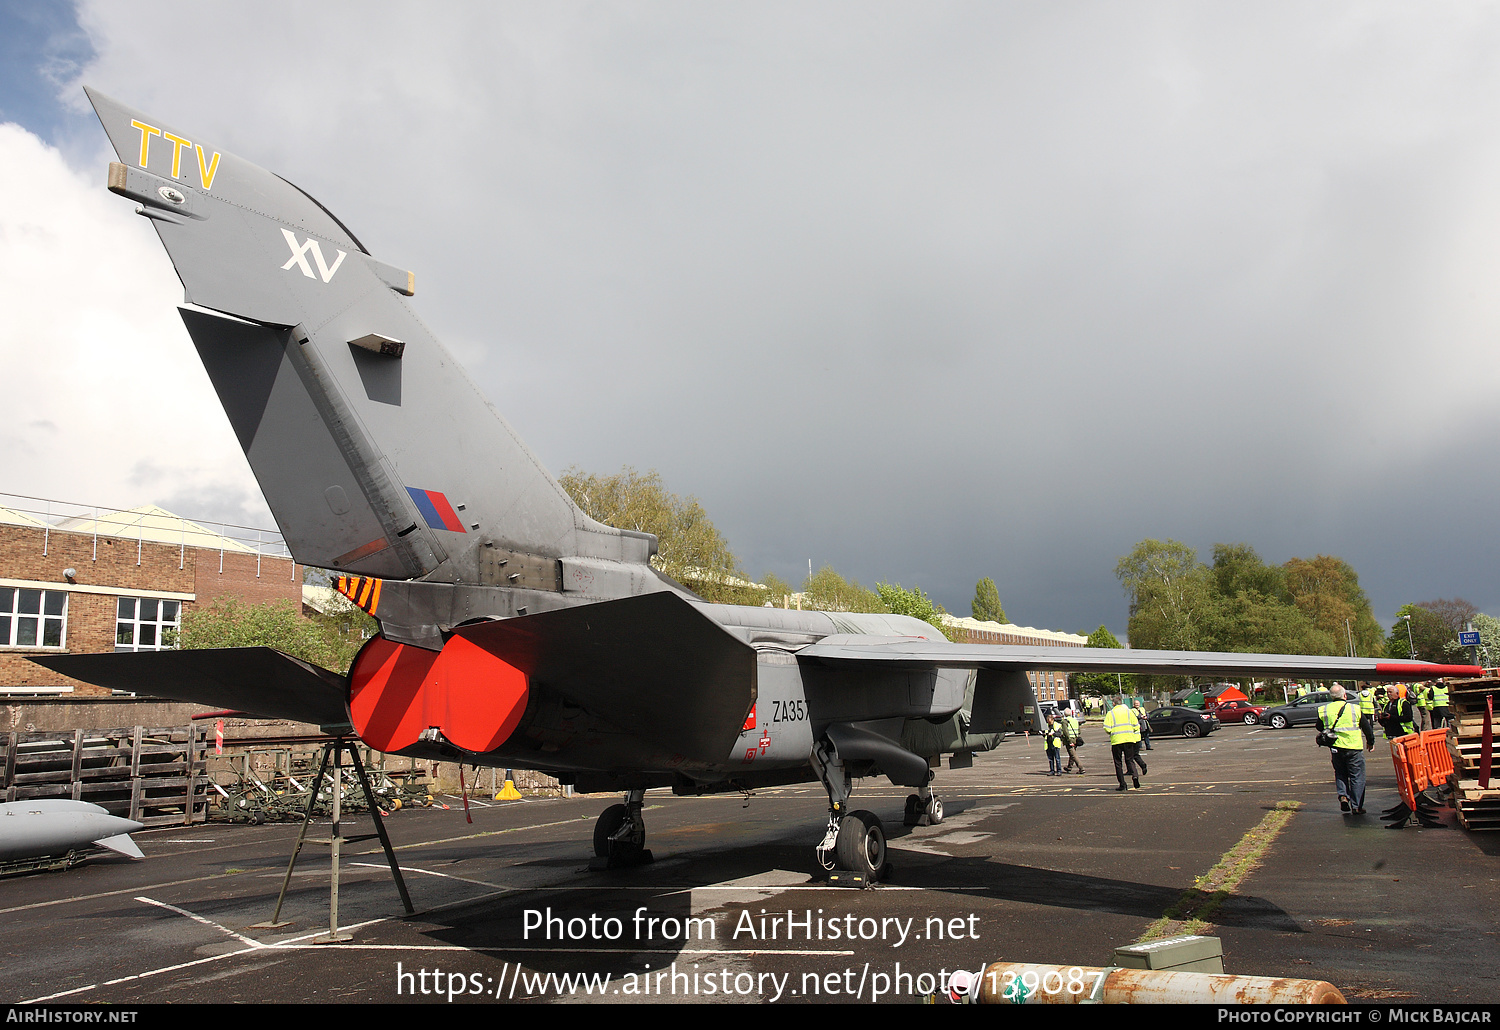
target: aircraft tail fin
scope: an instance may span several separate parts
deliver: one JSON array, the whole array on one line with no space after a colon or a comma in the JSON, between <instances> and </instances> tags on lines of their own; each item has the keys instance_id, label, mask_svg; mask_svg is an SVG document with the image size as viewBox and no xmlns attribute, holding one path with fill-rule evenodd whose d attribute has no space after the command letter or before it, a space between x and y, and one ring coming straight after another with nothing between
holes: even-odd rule
<instances>
[{"instance_id":1,"label":"aircraft tail fin","mask_svg":"<svg viewBox=\"0 0 1500 1030\"><path fill-rule=\"evenodd\" d=\"M300 188L201 139L90 90L89 97L121 161L110 166L109 189L138 203L137 212L151 219L186 289L184 320L294 558L305 564L388 578L476 582L485 548L551 558L575 556L645 564L655 547L654 537L608 528L584 515L412 311L415 275L373 257L338 219Z\"/></svg>"},{"instance_id":2,"label":"aircraft tail fin","mask_svg":"<svg viewBox=\"0 0 1500 1030\"><path fill-rule=\"evenodd\" d=\"M127 832L93 841L94 844L108 849L135 859L142 859L146 857Z\"/></svg>"}]
</instances>

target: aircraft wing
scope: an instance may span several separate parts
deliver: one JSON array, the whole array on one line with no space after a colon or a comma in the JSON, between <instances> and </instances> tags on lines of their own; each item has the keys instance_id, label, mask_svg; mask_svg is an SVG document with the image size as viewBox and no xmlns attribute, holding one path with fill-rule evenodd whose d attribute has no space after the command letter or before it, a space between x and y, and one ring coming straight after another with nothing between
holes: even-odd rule
<instances>
[{"instance_id":1,"label":"aircraft wing","mask_svg":"<svg viewBox=\"0 0 1500 1030\"><path fill-rule=\"evenodd\" d=\"M31 660L51 670L86 682L143 695L237 710L262 717L288 719L329 727L348 727L345 677L264 646L222 649L170 650L151 652L34 656Z\"/></svg>"},{"instance_id":2,"label":"aircraft wing","mask_svg":"<svg viewBox=\"0 0 1500 1030\"><path fill-rule=\"evenodd\" d=\"M1159 675L1195 675L1228 678L1258 677L1408 681L1454 676L1481 676L1483 671L1479 666L1438 664L1408 660L1300 655L968 644L907 638L872 638L840 634L799 650L798 656L833 663L866 663L877 666L970 668L999 671L1055 670L1065 672L1111 672Z\"/></svg>"}]
</instances>

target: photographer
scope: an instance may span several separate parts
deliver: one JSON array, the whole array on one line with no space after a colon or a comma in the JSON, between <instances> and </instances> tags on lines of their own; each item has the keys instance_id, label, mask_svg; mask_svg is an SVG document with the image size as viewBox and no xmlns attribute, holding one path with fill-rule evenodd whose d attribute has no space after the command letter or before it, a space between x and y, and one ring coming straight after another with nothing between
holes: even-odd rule
<instances>
[{"instance_id":1,"label":"photographer","mask_svg":"<svg viewBox=\"0 0 1500 1030\"><path fill-rule=\"evenodd\" d=\"M1372 718L1361 713L1359 705L1346 699L1344 686L1335 684L1330 692L1333 700L1319 708L1317 744L1330 748L1341 810L1345 813L1364 814L1365 751L1374 747L1374 732Z\"/></svg>"}]
</instances>

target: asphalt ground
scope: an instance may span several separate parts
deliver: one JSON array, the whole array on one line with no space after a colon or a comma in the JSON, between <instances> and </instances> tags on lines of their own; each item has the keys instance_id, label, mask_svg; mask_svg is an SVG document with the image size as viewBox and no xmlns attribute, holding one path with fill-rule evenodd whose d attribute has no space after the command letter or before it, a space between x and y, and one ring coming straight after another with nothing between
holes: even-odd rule
<instances>
[{"instance_id":1,"label":"asphalt ground","mask_svg":"<svg viewBox=\"0 0 1500 1030\"><path fill-rule=\"evenodd\" d=\"M327 846L305 848L282 917L291 925L265 931L298 827L215 824L139 832L144 862L106 856L66 871L0 879L0 999L12 1003L82 1004L627 1002L912 1001L950 973L1004 960L1096 967L1111 964L1113 948L1137 941L1283 801L1302 805L1202 931L1222 939L1226 973L1328 980L1354 1001L1500 1003L1498 839L1456 828L1387 830L1375 814L1397 801L1388 750L1382 741L1370 756L1369 816L1340 815L1327 752L1314 746L1312 730L1229 726L1203 739L1156 738L1142 790L1117 793L1103 732L1094 724L1080 753L1088 774L1049 778L1039 740L1010 739L966 770L942 770L936 784L948 813L942 825L907 829L900 824L905 790L862 780L853 800L884 819L893 867L886 884L864 892L824 885L812 853L827 816L824 794L812 785L703 799L648 793L646 817L654 863L628 870L588 871L593 823L611 797L475 802L469 824L460 805L398 812L387 821L418 913L405 917L376 840L345 845L338 922L353 933L351 944L314 944L328 928L329 876ZM345 836L370 831L367 818L344 821Z\"/></svg>"}]
</instances>

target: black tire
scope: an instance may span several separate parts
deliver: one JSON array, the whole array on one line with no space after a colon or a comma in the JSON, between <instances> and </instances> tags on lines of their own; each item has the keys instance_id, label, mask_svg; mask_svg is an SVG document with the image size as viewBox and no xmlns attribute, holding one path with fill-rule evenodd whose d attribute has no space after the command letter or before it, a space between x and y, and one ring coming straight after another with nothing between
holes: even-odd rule
<instances>
[{"instance_id":1,"label":"black tire","mask_svg":"<svg viewBox=\"0 0 1500 1030\"><path fill-rule=\"evenodd\" d=\"M1243 718L1243 723L1246 725L1256 725L1259 721L1257 714L1253 712L1247 712Z\"/></svg>"},{"instance_id":2,"label":"black tire","mask_svg":"<svg viewBox=\"0 0 1500 1030\"><path fill-rule=\"evenodd\" d=\"M611 851L611 836L619 830L628 819L628 810L624 804L615 804L604 810L596 822L593 839L595 852L598 857L609 858Z\"/></svg>"},{"instance_id":3,"label":"black tire","mask_svg":"<svg viewBox=\"0 0 1500 1030\"><path fill-rule=\"evenodd\" d=\"M1196 738L1202 735L1202 729L1199 724L1192 722L1185 722L1182 731L1184 737L1191 738Z\"/></svg>"},{"instance_id":4,"label":"black tire","mask_svg":"<svg viewBox=\"0 0 1500 1030\"><path fill-rule=\"evenodd\" d=\"M1288 721L1285 715L1278 713L1273 713L1268 720L1270 727L1278 729L1285 729L1288 725Z\"/></svg>"},{"instance_id":5,"label":"black tire","mask_svg":"<svg viewBox=\"0 0 1500 1030\"><path fill-rule=\"evenodd\" d=\"M920 796L916 794L910 794L906 799L903 816L904 826L918 826L923 812L923 808Z\"/></svg>"},{"instance_id":6,"label":"black tire","mask_svg":"<svg viewBox=\"0 0 1500 1030\"><path fill-rule=\"evenodd\" d=\"M880 821L873 813L860 810L843 817L836 840L835 855L839 867L876 880L884 867L886 858L886 841Z\"/></svg>"}]
</instances>

